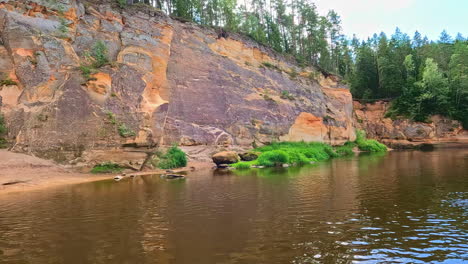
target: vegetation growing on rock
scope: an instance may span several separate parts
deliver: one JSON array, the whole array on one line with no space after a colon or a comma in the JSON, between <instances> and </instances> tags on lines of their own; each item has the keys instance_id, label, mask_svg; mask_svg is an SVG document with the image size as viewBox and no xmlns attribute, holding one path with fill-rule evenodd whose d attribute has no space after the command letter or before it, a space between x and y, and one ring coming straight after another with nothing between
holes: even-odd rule
<instances>
[{"instance_id":1,"label":"vegetation growing on rock","mask_svg":"<svg viewBox=\"0 0 468 264\"><path fill-rule=\"evenodd\" d=\"M1 113L0 115L0 148L5 148L7 144L7 142L5 138L4 137L7 131L6 125L5 124L4 117Z\"/></svg>"},{"instance_id":2,"label":"vegetation growing on rock","mask_svg":"<svg viewBox=\"0 0 468 264\"><path fill-rule=\"evenodd\" d=\"M136 133L125 125L126 124L121 123L118 127L118 131L120 136L125 138L130 137L132 137L136 136Z\"/></svg>"},{"instance_id":3,"label":"vegetation growing on rock","mask_svg":"<svg viewBox=\"0 0 468 264\"><path fill-rule=\"evenodd\" d=\"M91 173L97 174L100 173L118 173L124 170L123 169L123 168L117 164L115 163L110 162L106 162L97 165L92 168Z\"/></svg>"},{"instance_id":4,"label":"vegetation growing on rock","mask_svg":"<svg viewBox=\"0 0 468 264\"><path fill-rule=\"evenodd\" d=\"M86 53L85 56L86 63L81 64L79 68L86 80L91 80L91 74L95 73L100 68L104 66L109 63L108 52L107 47L103 41L100 40L95 43L91 49L91 51Z\"/></svg>"},{"instance_id":5,"label":"vegetation growing on rock","mask_svg":"<svg viewBox=\"0 0 468 264\"><path fill-rule=\"evenodd\" d=\"M5 86L12 85L16 85L18 84L14 81L8 78L4 79L0 81L0 86L2 86L7 85Z\"/></svg>"},{"instance_id":6,"label":"vegetation growing on rock","mask_svg":"<svg viewBox=\"0 0 468 264\"><path fill-rule=\"evenodd\" d=\"M312 143L302 142L278 142L265 146L256 148L252 150L261 153L257 159L252 161L243 161L232 164L232 167L239 169L244 169L249 168L252 166L260 166L269 167L280 166L284 164L294 164L298 165L327 160L331 158L346 156L354 154L353 150L356 146L359 150L369 152L383 152L387 151L387 147L375 140L366 139L363 131L357 131L357 138L355 142L347 142L341 146L333 147L324 143L310 142Z\"/></svg>"},{"instance_id":7,"label":"vegetation growing on rock","mask_svg":"<svg viewBox=\"0 0 468 264\"><path fill-rule=\"evenodd\" d=\"M383 152L387 151L387 147L383 144L382 144L375 140L371 139L366 139L365 136L365 132L363 131L357 131L356 136L356 140L355 142L360 150L362 151L373 152Z\"/></svg>"},{"instance_id":8,"label":"vegetation growing on rock","mask_svg":"<svg viewBox=\"0 0 468 264\"><path fill-rule=\"evenodd\" d=\"M187 165L187 158L185 153L181 149L174 145L175 146L173 146L167 150L165 154L159 154L159 157L153 163L153 165L159 168L164 169L170 169L184 167Z\"/></svg>"}]
</instances>

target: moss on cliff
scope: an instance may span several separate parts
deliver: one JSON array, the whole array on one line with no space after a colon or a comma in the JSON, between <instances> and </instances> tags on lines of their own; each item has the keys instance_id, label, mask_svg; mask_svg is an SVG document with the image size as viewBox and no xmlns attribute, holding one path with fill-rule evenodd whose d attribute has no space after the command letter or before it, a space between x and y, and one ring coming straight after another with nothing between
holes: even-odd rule
<instances>
[{"instance_id":1,"label":"moss on cliff","mask_svg":"<svg viewBox=\"0 0 468 264\"><path fill-rule=\"evenodd\" d=\"M0 148L6 148L7 144L7 142L5 138L4 137L7 131L7 129L5 123L4 118L2 114L0 114Z\"/></svg>"}]
</instances>

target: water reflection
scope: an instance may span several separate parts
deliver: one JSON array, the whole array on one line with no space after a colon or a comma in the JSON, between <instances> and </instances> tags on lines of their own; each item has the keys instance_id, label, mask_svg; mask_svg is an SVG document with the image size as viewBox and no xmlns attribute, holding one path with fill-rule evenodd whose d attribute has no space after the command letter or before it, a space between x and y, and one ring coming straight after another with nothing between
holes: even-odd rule
<instances>
[{"instance_id":1,"label":"water reflection","mask_svg":"<svg viewBox=\"0 0 468 264\"><path fill-rule=\"evenodd\" d=\"M143 177L121 182L105 181L49 191L6 196L0 200L0 263L350 263L375 263L381 261L423 263L459 263L468 260L467 210L468 206L468 149L427 152L393 152L386 155L368 155L339 159L311 166L285 169L261 169L219 174L210 170L192 173L185 181L161 179L157 176Z\"/></svg>"}]
</instances>

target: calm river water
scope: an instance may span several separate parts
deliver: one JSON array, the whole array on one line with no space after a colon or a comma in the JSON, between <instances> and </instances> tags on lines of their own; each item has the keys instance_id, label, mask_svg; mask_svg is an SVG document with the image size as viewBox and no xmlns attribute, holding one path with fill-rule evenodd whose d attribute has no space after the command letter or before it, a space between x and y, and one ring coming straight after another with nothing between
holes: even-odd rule
<instances>
[{"instance_id":1,"label":"calm river water","mask_svg":"<svg viewBox=\"0 0 468 264\"><path fill-rule=\"evenodd\" d=\"M411 151L393 152L383 155L363 155L335 160L301 168L252 170L227 173L200 171L190 174L186 180L165 180L155 176L142 177L120 182L106 181L78 185L44 191L7 195L0 198L0 263L202 263L398 263L468 263L468 149L443 149L430 152Z\"/></svg>"}]
</instances>

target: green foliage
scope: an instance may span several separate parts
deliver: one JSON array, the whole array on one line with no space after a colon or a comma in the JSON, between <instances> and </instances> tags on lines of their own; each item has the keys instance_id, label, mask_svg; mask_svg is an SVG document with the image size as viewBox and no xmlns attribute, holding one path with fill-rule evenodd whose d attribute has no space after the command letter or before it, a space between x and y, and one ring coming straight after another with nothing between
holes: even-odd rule
<instances>
[{"instance_id":1,"label":"green foliage","mask_svg":"<svg viewBox=\"0 0 468 264\"><path fill-rule=\"evenodd\" d=\"M116 123L117 125L117 120L115 116L115 114L110 111L106 111L106 114L110 122L115 125Z\"/></svg>"},{"instance_id":2,"label":"green foliage","mask_svg":"<svg viewBox=\"0 0 468 264\"><path fill-rule=\"evenodd\" d=\"M376 152L385 152L387 151L387 147L383 144L382 144L375 140L372 140L366 139L364 131L357 131L356 136L356 141L355 141L358 147L361 151Z\"/></svg>"},{"instance_id":3,"label":"green foliage","mask_svg":"<svg viewBox=\"0 0 468 264\"><path fill-rule=\"evenodd\" d=\"M68 25L68 21L64 18L63 17L59 17L59 25L57 29L61 38L66 38L69 31Z\"/></svg>"},{"instance_id":4,"label":"green foliage","mask_svg":"<svg viewBox=\"0 0 468 264\"><path fill-rule=\"evenodd\" d=\"M174 145L170 148L169 148L165 154L161 156L157 166L162 169L171 169L175 168L184 167L187 165L187 159L186 155L181 149Z\"/></svg>"},{"instance_id":5,"label":"green foliage","mask_svg":"<svg viewBox=\"0 0 468 264\"><path fill-rule=\"evenodd\" d=\"M80 64L79 69L84 77L87 79L85 80L90 80L91 78L91 74L95 72L95 69L88 65L81 65Z\"/></svg>"},{"instance_id":6,"label":"green foliage","mask_svg":"<svg viewBox=\"0 0 468 264\"><path fill-rule=\"evenodd\" d=\"M237 169L248 169L252 167L250 166L257 165L257 160L253 160L255 161L250 161L238 162L230 165L233 167Z\"/></svg>"},{"instance_id":7,"label":"green foliage","mask_svg":"<svg viewBox=\"0 0 468 264\"><path fill-rule=\"evenodd\" d=\"M285 164L289 162L289 157L287 153L285 151L281 150L273 150L262 153L258 158L257 164L261 166L271 167L280 165Z\"/></svg>"},{"instance_id":8,"label":"green foliage","mask_svg":"<svg viewBox=\"0 0 468 264\"><path fill-rule=\"evenodd\" d=\"M16 85L18 84L14 81L8 78L4 79L0 81L0 86L4 86L5 84L5 86L12 85Z\"/></svg>"},{"instance_id":9,"label":"green foliage","mask_svg":"<svg viewBox=\"0 0 468 264\"><path fill-rule=\"evenodd\" d=\"M99 40L93 46L90 54L93 60L93 65L95 68L99 68L109 63L108 55L107 54L108 50L107 47L103 41Z\"/></svg>"},{"instance_id":10,"label":"green foliage","mask_svg":"<svg viewBox=\"0 0 468 264\"><path fill-rule=\"evenodd\" d=\"M0 112L0 148L5 148L7 144L7 142L5 138L4 137L7 132L7 129L5 123L4 117Z\"/></svg>"},{"instance_id":11,"label":"green foliage","mask_svg":"<svg viewBox=\"0 0 468 264\"><path fill-rule=\"evenodd\" d=\"M118 5L119 5L119 7L123 9L124 8L126 7L127 3L127 1L125 0L116 0Z\"/></svg>"},{"instance_id":12,"label":"green foliage","mask_svg":"<svg viewBox=\"0 0 468 264\"><path fill-rule=\"evenodd\" d=\"M118 131L120 136L125 138L132 137L136 136L136 133L125 125L126 124L122 123L118 126Z\"/></svg>"},{"instance_id":13,"label":"green foliage","mask_svg":"<svg viewBox=\"0 0 468 264\"><path fill-rule=\"evenodd\" d=\"M86 57L88 63L84 63L79 66L79 70L81 71L83 76L85 77L87 81L92 80L91 75L96 72L100 68L110 63L107 53L108 52L107 47L103 41L99 40L92 47L90 52L86 53L85 57Z\"/></svg>"},{"instance_id":14,"label":"green foliage","mask_svg":"<svg viewBox=\"0 0 468 264\"><path fill-rule=\"evenodd\" d=\"M268 95L270 94L265 93L263 96L264 100L267 101L271 102L276 103L276 102L273 98Z\"/></svg>"},{"instance_id":15,"label":"green foliage","mask_svg":"<svg viewBox=\"0 0 468 264\"><path fill-rule=\"evenodd\" d=\"M290 100L295 100L295 97L291 95L288 91L282 91L280 98Z\"/></svg>"},{"instance_id":16,"label":"green foliage","mask_svg":"<svg viewBox=\"0 0 468 264\"><path fill-rule=\"evenodd\" d=\"M278 66L273 64L269 62L262 62L261 66L267 67L267 68L276 70L281 71L281 70Z\"/></svg>"},{"instance_id":17,"label":"green foliage","mask_svg":"<svg viewBox=\"0 0 468 264\"><path fill-rule=\"evenodd\" d=\"M354 153L353 148L357 146L356 145L354 142L347 142L342 146L337 146L335 150L338 155L343 156L347 156L354 155Z\"/></svg>"},{"instance_id":18,"label":"green foliage","mask_svg":"<svg viewBox=\"0 0 468 264\"><path fill-rule=\"evenodd\" d=\"M105 162L107 163L102 163L97 165L92 168L91 173L97 174L104 173L118 173L123 171L123 168L117 164L115 163L109 162Z\"/></svg>"},{"instance_id":19,"label":"green foliage","mask_svg":"<svg viewBox=\"0 0 468 264\"><path fill-rule=\"evenodd\" d=\"M431 115L438 114L459 120L468 128L468 72L467 68L468 62L468 41L460 35L454 40L446 31L442 32L439 41L435 42L422 37L420 33L416 32L413 39L397 29L390 39L383 33L361 42L354 38L351 45L355 58L355 63L351 62L351 69L345 77L350 80L352 93L355 98L368 102L380 99L393 99L392 104L387 116L393 118L408 118L415 121L426 122Z\"/></svg>"}]
</instances>

